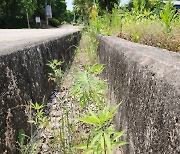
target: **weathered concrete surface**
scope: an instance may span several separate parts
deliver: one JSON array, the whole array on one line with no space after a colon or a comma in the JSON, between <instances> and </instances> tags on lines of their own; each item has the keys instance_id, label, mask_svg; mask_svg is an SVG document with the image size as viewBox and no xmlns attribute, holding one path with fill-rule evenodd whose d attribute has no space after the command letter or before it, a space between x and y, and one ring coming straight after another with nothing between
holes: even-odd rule
<instances>
[{"instance_id":1,"label":"weathered concrete surface","mask_svg":"<svg viewBox=\"0 0 180 154\"><path fill-rule=\"evenodd\" d=\"M78 28L72 28L68 27L68 28L44 30L0 30L0 45L1 43L0 52L1 56L0 57L0 153L6 152L4 153L16 153L15 145L15 141L17 141L18 131L22 128L28 133L30 128L27 124L27 118L28 108L28 104L30 101L35 102L42 102L44 96L45 100L49 97L55 86L52 82L48 82L48 73L51 71L46 64L54 59L58 59L64 61L63 68L64 70L68 66L73 59L74 52L75 48L72 46L78 44L80 37L80 32Z\"/></svg>"},{"instance_id":2,"label":"weathered concrete surface","mask_svg":"<svg viewBox=\"0 0 180 154\"><path fill-rule=\"evenodd\" d=\"M27 48L43 42L48 42L57 38L64 35L70 34L79 30L79 27L69 26L65 26L61 28L51 29L0 29L0 55L5 55L9 54L18 50L22 50L23 48Z\"/></svg>"},{"instance_id":3,"label":"weathered concrete surface","mask_svg":"<svg viewBox=\"0 0 180 154\"><path fill-rule=\"evenodd\" d=\"M114 37L101 37L99 45L99 56L100 62L105 64L106 68L104 71L103 76L109 80L110 87L113 92L111 96L115 98L116 103L124 100L115 119L118 129L122 130L123 129L127 130L127 134L125 138L129 143L124 149L125 154L180 154L180 124L179 120L180 116L180 55L166 50L156 48L133 43Z\"/></svg>"}]
</instances>

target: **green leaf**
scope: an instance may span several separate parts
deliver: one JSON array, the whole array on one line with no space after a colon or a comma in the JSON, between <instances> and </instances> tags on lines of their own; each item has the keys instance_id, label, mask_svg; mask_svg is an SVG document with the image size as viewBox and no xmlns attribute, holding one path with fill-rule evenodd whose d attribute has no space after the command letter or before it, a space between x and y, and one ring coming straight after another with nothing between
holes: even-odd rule
<instances>
[{"instance_id":1,"label":"green leaf","mask_svg":"<svg viewBox=\"0 0 180 154\"><path fill-rule=\"evenodd\" d=\"M93 118L97 119L98 122L99 120L99 119L96 114L96 113L91 110L89 110L89 112Z\"/></svg>"},{"instance_id":2,"label":"green leaf","mask_svg":"<svg viewBox=\"0 0 180 154\"><path fill-rule=\"evenodd\" d=\"M130 143L123 141L119 141L121 142L113 142L113 146L122 146Z\"/></svg>"},{"instance_id":3,"label":"green leaf","mask_svg":"<svg viewBox=\"0 0 180 154\"><path fill-rule=\"evenodd\" d=\"M88 116L84 118L80 118L77 120L90 124L95 124L99 123L99 120L91 116Z\"/></svg>"},{"instance_id":4,"label":"green leaf","mask_svg":"<svg viewBox=\"0 0 180 154\"><path fill-rule=\"evenodd\" d=\"M84 144L80 144L73 147L76 149L87 149L87 143L82 143Z\"/></svg>"},{"instance_id":5,"label":"green leaf","mask_svg":"<svg viewBox=\"0 0 180 154\"><path fill-rule=\"evenodd\" d=\"M90 69L89 71L92 73L94 73L96 75L100 74L103 70L104 69L104 65L102 64L94 64Z\"/></svg>"},{"instance_id":6,"label":"green leaf","mask_svg":"<svg viewBox=\"0 0 180 154\"><path fill-rule=\"evenodd\" d=\"M125 131L121 131L121 132L116 133L112 140L113 141L115 141L119 138L124 135Z\"/></svg>"},{"instance_id":7,"label":"green leaf","mask_svg":"<svg viewBox=\"0 0 180 154\"><path fill-rule=\"evenodd\" d=\"M90 154L94 151L91 149L87 149L87 150L82 153L84 154Z\"/></svg>"},{"instance_id":8,"label":"green leaf","mask_svg":"<svg viewBox=\"0 0 180 154\"><path fill-rule=\"evenodd\" d=\"M20 129L19 132L18 137L18 141L20 145L24 145L25 139L25 133L24 129Z\"/></svg>"},{"instance_id":9,"label":"green leaf","mask_svg":"<svg viewBox=\"0 0 180 154\"><path fill-rule=\"evenodd\" d=\"M101 147L104 151L104 145L105 147L104 142L104 138L102 136L100 140Z\"/></svg>"},{"instance_id":10,"label":"green leaf","mask_svg":"<svg viewBox=\"0 0 180 154\"><path fill-rule=\"evenodd\" d=\"M99 140L100 136L101 138L102 132L101 130L92 140L90 147L93 147L97 140Z\"/></svg>"},{"instance_id":11,"label":"green leaf","mask_svg":"<svg viewBox=\"0 0 180 154\"><path fill-rule=\"evenodd\" d=\"M105 142L107 146L108 152L110 154L112 147L111 140L109 134L105 133L104 132Z\"/></svg>"},{"instance_id":12,"label":"green leaf","mask_svg":"<svg viewBox=\"0 0 180 154\"><path fill-rule=\"evenodd\" d=\"M37 122L33 120L32 120L27 120L29 121L27 122L32 124Z\"/></svg>"},{"instance_id":13,"label":"green leaf","mask_svg":"<svg viewBox=\"0 0 180 154\"><path fill-rule=\"evenodd\" d=\"M120 103L110 111L107 117L107 120L113 118L114 115L116 111L120 105L122 103Z\"/></svg>"}]
</instances>

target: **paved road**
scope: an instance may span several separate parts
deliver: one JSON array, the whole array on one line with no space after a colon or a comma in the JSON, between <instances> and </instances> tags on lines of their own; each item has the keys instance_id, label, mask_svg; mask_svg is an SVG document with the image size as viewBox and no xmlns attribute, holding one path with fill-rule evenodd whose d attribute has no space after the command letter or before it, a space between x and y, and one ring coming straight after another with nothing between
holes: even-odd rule
<instances>
[{"instance_id":1,"label":"paved road","mask_svg":"<svg viewBox=\"0 0 180 154\"><path fill-rule=\"evenodd\" d=\"M53 39L58 38L64 35L66 35L73 32L79 31L80 29L79 27L71 26L72 25L69 25L65 26L60 27L62 28L46 29L0 29L0 55L10 54L11 53L15 51L20 50L26 47L29 47L35 44L37 44L41 42L46 42Z\"/></svg>"}]
</instances>

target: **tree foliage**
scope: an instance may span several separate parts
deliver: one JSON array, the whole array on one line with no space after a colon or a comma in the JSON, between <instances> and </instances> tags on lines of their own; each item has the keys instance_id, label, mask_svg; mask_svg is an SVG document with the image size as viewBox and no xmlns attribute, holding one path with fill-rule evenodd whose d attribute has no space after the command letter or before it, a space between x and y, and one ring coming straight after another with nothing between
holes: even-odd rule
<instances>
[{"instance_id":1,"label":"tree foliage","mask_svg":"<svg viewBox=\"0 0 180 154\"><path fill-rule=\"evenodd\" d=\"M90 12L91 13L93 5L95 7L94 5L99 6L99 11L102 15L104 11L108 11L111 12L115 5L119 5L120 1L121 0L94 0L94 1L92 0L75 0L73 1L74 7L74 9L77 16L79 18L86 22L88 20L89 16ZM95 5L94 3L95 2Z\"/></svg>"},{"instance_id":2,"label":"tree foliage","mask_svg":"<svg viewBox=\"0 0 180 154\"><path fill-rule=\"evenodd\" d=\"M104 10L102 11L106 10L110 12L111 12L114 7L115 4L118 5L120 4L120 0L100 0L98 1L100 9L100 10Z\"/></svg>"},{"instance_id":3,"label":"tree foliage","mask_svg":"<svg viewBox=\"0 0 180 154\"><path fill-rule=\"evenodd\" d=\"M159 13L158 11L160 10L157 10L161 7L162 9L163 4L163 0L131 0L126 6L130 12L133 8L134 8L136 7L138 12L139 11L143 8L142 7L147 10L153 10L157 12L155 13Z\"/></svg>"},{"instance_id":4,"label":"tree foliage","mask_svg":"<svg viewBox=\"0 0 180 154\"><path fill-rule=\"evenodd\" d=\"M31 22L35 22L34 21L35 16L40 16L44 21L45 17L45 1L46 3L51 5L53 14L53 17L58 19L61 22L65 20L66 18L66 4L65 0L22 0L1 0L0 5L0 28L16 28L27 27L26 19L26 15L28 12L29 17Z\"/></svg>"},{"instance_id":5,"label":"tree foliage","mask_svg":"<svg viewBox=\"0 0 180 154\"><path fill-rule=\"evenodd\" d=\"M73 1L74 7L74 11L76 15L76 20L77 18L79 19L86 22L87 21L92 8L93 4L92 0L75 0Z\"/></svg>"}]
</instances>

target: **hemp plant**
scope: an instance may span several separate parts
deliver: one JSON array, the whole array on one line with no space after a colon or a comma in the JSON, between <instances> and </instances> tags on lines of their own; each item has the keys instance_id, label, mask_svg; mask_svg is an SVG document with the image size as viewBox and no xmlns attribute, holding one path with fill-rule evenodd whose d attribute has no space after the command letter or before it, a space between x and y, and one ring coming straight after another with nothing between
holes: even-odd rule
<instances>
[{"instance_id":1,"label":"hemp plant","mask_svg":"<svg viewBox=\"0 0 180 154\"><path fill-rule=\"evenodd\" d=\"M35 112L33 114L33 118L28 121L28 122L37 126L41 129L49 125L49 122L46 116L45 115L44 110L43 112L44 108L44 106L42 103L41 105L36 102L37 103L31 103L31 108L34 109Z\"/></svg>"},{"instance_id":2,"label":"hemp plant","mask_svg":"<svg viewBox=\"0 0 180 154\"><path fill-rule=\"evenodd\" d=\"M22 129L19 130L18 139L18 143L19 147L18 149L21 154L30 154L28 153L34 154L38 153L38 148L39 148L41 144L41 140L39 141L37 141L36 135L37 135L34 131L33 135L32 132L30 137L26 135L24 130ZM30 124L35 126L39 129L42 129L48 126L49 124L49 122L43 110L44 110L44 106L42 103L40 106L40 104L36 102L37 103L31 103L30 106L30 112L32 108L34 111L32 115L32 117L30 114L30 119L28 121ZM25 145L25 141L28 141L26 143ZM27 140L26 139L27 137Z\"/></svg>"},{"instance_id":3,"label":"hemp plant","mask_svg":"<svg viewBox=\"0 0 180 154\"><path fill-rule=\"evenodd\" d=\"M86 153L90 153L99 154L105 153L103 154L110 154L113 150L113 148L117 146L121 146L127 144L127 142L122 141L118 141L119 138L123 136L125 132L123 131L118 132L113 128L113 124L112 120L115 115L116 111L118 108L120 104L119 103L116 107L110 110L109 107L109 105L104 108L105 109L100 110L96 113L90 110L89 109L89 114L84 116L83 118L79 118L78 120L86 124L93 125L94 128L91 130L89 134L87 134L87 142L76 146L74 148L83 150L85 154Z\"/></svg>"},{"instance_id":4,"label":"hemp plant","mask_svg":"<svg viewBox=\"0 0 180 154\"><path fill-rule=\"evenodd\" d=\"M52 60L54 61L48 63L47 65L51 68L53 72L52 73L48 73L49 80L51 80L55 82L55 84L56 82L58 86L61 82L63 75L62 71L60 67L63 63L64 62L59 61L55 59L56 60Z\"/></svg>"},{"instance_id":5,"label":"hemp plant","mask_svg":"<svg viewBox=\"0 0 180 154\"><path fill-rule=\"evenodd\" d=\"M72 96L73 95L80 106L84 108L88 105L92 103L96 103L94 104L101 107L102 103L105 98L105 94L103 92L105 88L106 90L107 85L106 80L102 81L97 78L97 74L98 76L102 71L104 67L105 66L98 64L96 64L91 67L89 65L85 65L85 70L80 72L76 73L74 77L75 78L75 82L70 91L71 91Z\"/></svg>"}]
</instances>

